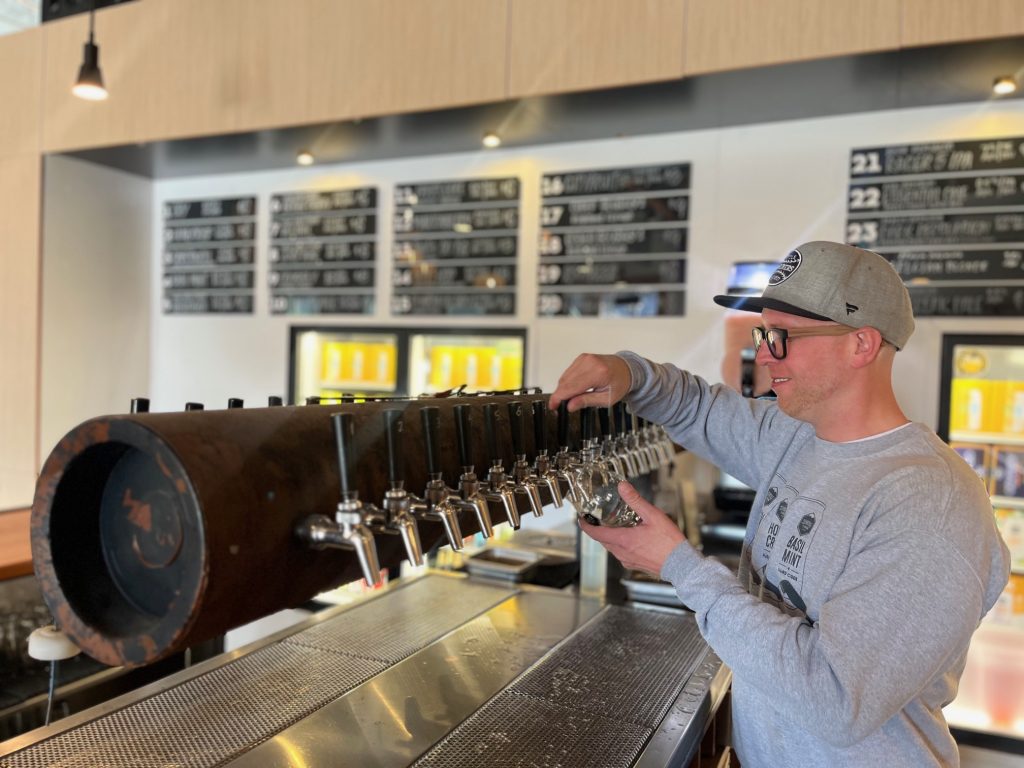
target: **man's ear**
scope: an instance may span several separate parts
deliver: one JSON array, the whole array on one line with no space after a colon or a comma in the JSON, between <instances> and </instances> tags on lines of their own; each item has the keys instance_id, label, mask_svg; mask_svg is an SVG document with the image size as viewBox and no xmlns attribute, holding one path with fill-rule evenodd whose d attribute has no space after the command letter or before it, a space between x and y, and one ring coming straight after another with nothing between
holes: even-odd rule
<instances>
[{"instance_id":1,"label":"man's ear","mask_svg":"<svg viewBox=\"0 0 1024 768\"><path fill-rule=\"evenodd\" d=\"M865 366L873 362L877 357L884 343L879 330L869 327L863 327L854 332L855 352L852 361L853 366L857 368Z\"/></svg>"}]
</instances>

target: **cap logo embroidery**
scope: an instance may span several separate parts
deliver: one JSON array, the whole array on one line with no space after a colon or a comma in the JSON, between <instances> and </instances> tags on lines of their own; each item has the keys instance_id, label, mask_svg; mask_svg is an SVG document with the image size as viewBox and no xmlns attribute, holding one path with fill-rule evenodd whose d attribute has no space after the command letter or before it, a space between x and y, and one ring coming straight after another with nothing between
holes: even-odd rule
<instances>
[{"instance_id":1,"label":"cap logo embroidery","mask_svg":"<svg viewBox=\"0 0 1024 768\"><path fill-rule=\"evenodd\" d=\"M845 306L846 306L846 311L848 315L852 314L859 310L859 307L847 302Z\"/></svg>"},{"instance_id":2,"label":"cap logo embroidery","mask_svg":"<svg viewBox=\"0 0 1024 768\"><path fill-rule=\"evenodd\" d=\"M782 261L770 277L768 281L768 286L774 286L783 282L791 276L800 266L802 262L802 256L798 250L792 250Z\"/></svg>"}]
</instances>

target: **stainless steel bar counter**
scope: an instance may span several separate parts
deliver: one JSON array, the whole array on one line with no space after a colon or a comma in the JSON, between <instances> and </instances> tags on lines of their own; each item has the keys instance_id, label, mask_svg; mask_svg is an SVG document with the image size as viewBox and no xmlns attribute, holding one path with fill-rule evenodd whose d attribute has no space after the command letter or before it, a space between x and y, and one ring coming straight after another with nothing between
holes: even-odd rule
<instances>
[{"instance_id":1,"label":"stainless steel bar counter","mask_svg":"<svg viewBox=\"0 0 1024 768\"><path fill-rule=\"evenodd\" d=\"M321 766L641 766L688 765L729 684L729 673L700 637L692 616L677 610L609 606L562 591L481 582L440 572L398 582L350 607L328 610L295 627L172 676L133 693L0 744L0 768L128 766L146 768L231 766L237 768Z\"/></svg>"}]
</instances>

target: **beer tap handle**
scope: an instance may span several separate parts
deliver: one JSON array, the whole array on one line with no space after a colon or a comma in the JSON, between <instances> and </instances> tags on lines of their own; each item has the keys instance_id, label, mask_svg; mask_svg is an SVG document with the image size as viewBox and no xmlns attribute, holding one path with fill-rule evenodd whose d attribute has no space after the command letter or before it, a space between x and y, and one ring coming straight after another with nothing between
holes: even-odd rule
<instances>
[{"instance_id":1,"label":"beer tap handle","mask_svg":"<svg viewBox=\"0 0 1024 768\"><path fill-rule=\"evenodd\" d=\"M244 407L244 403L243 399L239 398L229 398L228 403L228 409L239 409Z\"/></svg>"},{"instance_id":2,"label":"beer tap handle","mask_svg":"<svg viewBox=\"0 0 1024 768\"><path fill-rule=\"evenodd\" d=\"M546 435L546 413L547 409L546 404L543 400L534 400L532 403L532 409L535 450L538 454L548 449Z\"/></svg>"},{"instance_id":3,"label":"beer tap handle","mask_svg":"<svg viewBox=\"0 0 1024 768\"><path fill-rule=\"evenodd\" d=\"M389 409L382 412L385 430L385 439L388 456L388 478L391 491L385 495L384 508L388 512L384 519L384 532L397 531L401 536L409 561L415 566L421 566L424 561L421 541L414 516L409 513L410 498L403 489L404 480L401 437L404 430L403 411L395 409Z\"/></svg>"},{"instance_id":4,"label":"beer tap handle","mask_svg":"<svg viewBox=\"0 0 1024 768\"><path fill-rule=\"evenodd\" d=\"M593 437L593 407L585 407L580 410L581 430L581 443L585 448Z\"/></svg>"},{"instance_id":5,"label":"beer tap handle","mask_svg":"<svg viewBox=\"0 0 1024 768\"><path fill-rule=\"evenodd\" d=\"M523 410L521 401L510 401L508 405L509 420L514 456L518 457L525 454L523 435Z\"/></svg>"},{"instance_id":6,"label":"beer tap handle","mask_svg":"<svg viewBox=\"0 0 1024 768\"><path fill-rule=\"evenodd\" d=\"M148 398L134 398L131 400L130 413L144 413L149 412L150 406L150 402Z\"/></svg>"},{"instance_id":7,"label":"beer tap handle","mask_svg":"<svg viewBox=\"0 0 1024 768\"><path fill-rule=\"evenodd\" d=\"M268 396L268 407L279 407L283 405L283 398L279 396Z\"/></svg>"},{"instance_id":8,"label":"beer tap handle","mask_svg":"<svg viewBox=\"0 0 1024 768\"><path fill-rule=\"evenodd\" d=\"M603 439L611 434L610 414L608 407L597 408L597 414L599 423L600 437Z\"/></svg>"},{"instance_id":9,"label":"beer tap handle","mask_svg":"<svg viewBox=\"0 0 1024 768\"><path fill-rule=\"evenodd\" d=\"M627 411L626 404L621 402L617 405L617 409L616 419L622 421L617 431L618 431L620 435L628 436L633 430L632 414Z\"/></svg>"},{"instance_id":10,"label":"beer tap handle","mask_svg":"<svg viewBox=\"0 0 1024 768\"><path fill-rule=\"evenodd\" d=\"M562 401L559 405L557 419L557 436L559 448L569 448L569 443L568 435L569 431L569 414L567 401Z\"/></svg>"},{"instance_id":11,"label":"beer tap handle","mask_svg":"<svg viewBox=\"0 0 1024 768\"><path fill-rule=\"evenodd\" d=\"M404 475L402 463L403 457L401 439L403 428L403 411L391 409L383 412L385 427L385 433L388 456L388 481L394 489L404 481Z\"/></svg>"},{"instance_id":12,"label":"beer tap handle","mask_svg":"<svg viewBox=\"0 0 1024 768\"><path fill-rule=\"evenodd\" d=\"M432 476L440 474L439 411L436 406L427 406L421 409L421 414L424 437L426 448L426 454L428 473Z\"/></svg>"},{"instance_id":13,"label":"beer tap handle","mask_svg":"<svg viewBox=\"0 0 1024 768\"><path fill-rule=\"evenodd\" d=\"M473 465L470 448L471 438L471 407L468 405L461 404L454 406L456 429L457 446L460 464L461 467L469 467Z\"/></svg>"},{"instance_id":14,"label":"beer tap handle","mask_svg":"<svg viewBox=\"0 0 1024 768\"><path fill-rule=\"evenodd\" d=\"M620 401L613 406L615 431L617 435L624 435L625 431L625 412L626 406L624 402Z\"/></svg>"},{"instance_id":15,"label":"beer tap handle","mask_svg":"<svg viewBox=\"0 0 1024 768\"><path fill-rule=\"evenodd\" d=\"M341 496L344 501L352 498L350 484L353 466L352 445L354 434L354 422L351 413L335 413L332 418L337 453L339 472Z\"/></svg>"},{"instance_id":16,"label":"beer tap handle","mask_svg":"<svg viewBox=\"0 0 1024 768\"><path fill-rule=\"evenodd\" d=\"M496 434L497 432L497 407L494 403L489 403L484 406L485 434L485 440L487 449L488 457L492 464L501 460L501 455L498 449Z\"/></svg>"}]
</instances>

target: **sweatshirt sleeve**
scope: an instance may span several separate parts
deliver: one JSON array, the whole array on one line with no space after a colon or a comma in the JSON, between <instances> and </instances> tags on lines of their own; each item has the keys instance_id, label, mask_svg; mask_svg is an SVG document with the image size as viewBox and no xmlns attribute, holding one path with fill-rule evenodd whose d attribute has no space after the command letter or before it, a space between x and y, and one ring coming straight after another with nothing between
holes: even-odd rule
<instances>
[{"instance_id":1,"label":"sweatshirt sleeve","mask_svg":"<svg viewBox=\"0 0 1024 768\"><path fill-rule=\"evenodd\" d=\"M952 668L965 651L985 609L983 582L960 551L946 538L931 530L905 527L900 514L906 504L932 504L934 513L942 516L943 499L917 492L888 500L889 509L856 540L845 567L813 625L808 618L790 615L750 594L722 564L703 557L686 544L679 545L666 560L660 575L674 586L682 601L694 611L703 636L736 675L774 700L792 721L838 746L851 746L878 729L939 675Z\"/></svg>"},{"instance_id":2,"label":"sweatshirt sleeve","mask_svg":"<svg viewBox=\"0 0 1024 768\"><path fill-rule=\"evenodd\" d=\"M753 488L757 488L770 467L762 466L764 457L777 457L796 433L801 423L782 414L773 402L749 399L721 384L711 385L701 378L669 364L657 364L630 352L620 352L619 356L629 365L633 385L626 399L638 415L663 426L674 441Z\"/></svg>"}]
</instances>

